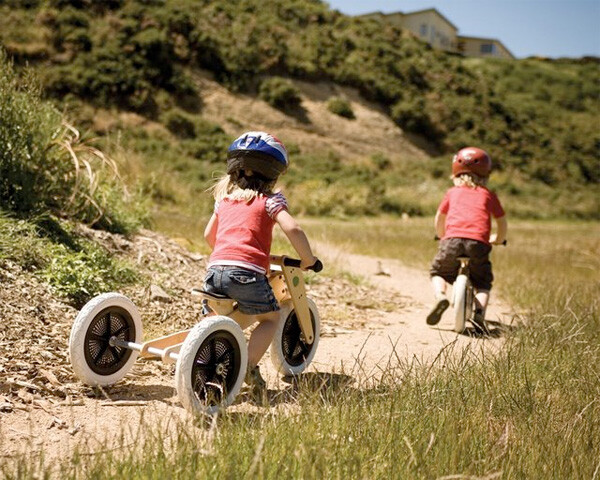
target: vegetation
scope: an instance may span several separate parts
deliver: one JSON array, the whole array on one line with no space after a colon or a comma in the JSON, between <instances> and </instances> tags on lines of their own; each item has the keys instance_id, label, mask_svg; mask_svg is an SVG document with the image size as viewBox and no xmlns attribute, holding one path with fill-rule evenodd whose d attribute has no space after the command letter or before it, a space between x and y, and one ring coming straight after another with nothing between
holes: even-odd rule
<instances>
[{"instance_id":1,"label":"vegetation","mask_svg":"<svg viewBox=\"0 0 600 480\"><path fill-rule=\"evenodd\" d=\"M128 195L119 178L115 163L92 145L80 139L78 131L65 123L61 115L50 103L42 100L33 75L18 78L4 53L0 51L0 195L0 268L8 261L34 272L49 283L57 293L79 307L93 296L124 283L132 282L136 277L135 273L111 258L109 254L91 242L80 239L71 226L72 222L81 222L116 232L129 232L141 225L145 217L141 205L133 195Z\"/></svg>"},{"instance_id":2,"label":"vegetation","mask_svg":"<svg viewBox=\"0 0 600 480\"><path fill-rule=\"evenodd\" d=\"M138 281L139 277L131 267L114 258L100 246L78 235L72 223L49 216L38 216L27 220L14 218L11 214L0 210L0 270L4 269L9 263L16 264L26 271L31 272L50 285L57 295L64 298L78 309L95 295L117 289L121 286Z\"/></svg>"},{"instance_id":3,"label":"vegetation","mask_svg":"<svg viewBox=\"0 0 600 480\"><path fill-rule=\"evenodd\" d=\"M273 77L267 79L262 82L259 91L259 97L274 107L286 111L292 110L299 107L301 103L300 95L298 90L290 81L280 77Z\"/></svg>"},{"instance_id":4,"label":"vegetation","mask_svg":"<svg viewBox=\"0 0 600 480\"><path fill-rule=\"evenodd\" d=\"M337 115L350 119L354 119L355 117L354 113L350 104L345 98L341 97L331 97L327 102L327 106L328 110Z\"/></svg>"},{"instance_id":5,"label":"vegetation","mask_svg":"<svg viewBox=\"0 0 600 480\"><path fill-rule=\"evenodd\" d=\"M0 201L5 208L21 215L52 214L79 220L94 225L102 226L115 231L125 231L140 223L136 215L134 203L126 206L125 195L115 164L99 150L81 140L77 130L64 122L63 118L53 106L40 98L40 92L31 73L22 79L18 78L4 52L0 51L0 143L3 147L0 151Z\"/></svg>"},{"instance_id":6,"label":"vegetation","mask_svg":"<svg viewBox=\"0 0 600 480\"><path fill-rule=\"evenodd\" d=\"M204 434L194 439L183 424L176 436L167 442L160 427L147 427L143 440L94 456L77 456L57 467L62 478L162 478L196 478L200 476L288 478L386 478L399 475L403 478L475 477L480 478L592 478L598 470L597 450L600 437L600 382L595 368L600 358L599 304L593 280L599 267L598 225L535 222L512 224L510 247L494 251L497 283L521 311L527 311L527 321L517 318L502 350L495 353L445 350L442 369L392 357L382 380L360 389L347 381L359 371L350 371L336 375L306 376L297 387L286 393L297 408L287 413L280 410L268 415L224 411L212 426L199 424ZM431 255L436 247L421 240L432 227L419 219L395 224L399 237L392 235L385 221L368 221L388 236L373 242L372 248L399 246L398 255L405 260L416 251L423 260ZM45 468L37 462L20 462L11 466L5 459L0 467L7 478L31 478ZM349 234L341 222L311 225L328 236L328 240L342 239L349 245L364 238ZM396 238L411 238L415 229L421 233L408 250ZM580 241L576 252L572 245L573 235Z\"/></svg>"},{"instance_id":7,"label":"vegetation","mask_svg":"<svg viewBox=\"0 0 600 480\"><path fill-rule=\"evenodd\" d=\"M470 59L438 52L387 23L372 19L347 17L317 0L278 0L267 10L256 0L238 0L221 4L183 0L89 2L80 0L7 3L0 7L0 39L17 63L39 66L46 92L77 115L86 109L82 105L131 110L172 125L174 107L200 119L202 94L193 80L194 71L207 71L231 89L257 95L284 111L300 102L292 79L325 80L357 88L365 99L379 102L404 130L423 139L447 161L449 153L468 144L476 144L491 152L500 179L498 189L511 200L519 216L570 216L598 219L600 135L596 128L600 106L599 63L596 59L554 61L539 59L513 61ZM183 147L170 140L160 146L160 156L177 159L172 164L162 161L137 131L123 133L134 140L126 147L149 159L147 165L154 171L161 162L179 186L159 185L149 177L142 180L162 190L167 202L176 202L181 193L180 180L189 185L188 197L193 198L206 188L206 179L199 179L198 167L214 155L224 135L218 129ZM366 205L369 195L359 189L355 195L365 201L344 211L344 215L405 210L384 202ZM389 173L399 187L387 187L383 196L404 199L412 187L402 182L403 165L396 165L398 171ZM435 158L423 168L422 185L440 178L439 161ZM430 199L425 195L426 203L410 207L412 213L430 213ZM339 203L319 206L319 213L339 214ZM354 183L365 182L362 173L354 176ZM327 159L328 151L309 154ZM550 202L558 207L556 211L543 208ZM174 135L192 135L185 128ZM527 206L540 198L542 205ZM378 190L376 184L364 188ZM567 199L573 193L577 202Z\"/></svg>"}]
</instances>

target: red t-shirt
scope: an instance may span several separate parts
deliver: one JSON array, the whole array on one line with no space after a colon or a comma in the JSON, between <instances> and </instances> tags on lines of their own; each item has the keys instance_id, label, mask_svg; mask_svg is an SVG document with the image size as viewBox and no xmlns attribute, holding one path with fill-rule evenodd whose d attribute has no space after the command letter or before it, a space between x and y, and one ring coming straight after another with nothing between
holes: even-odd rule
<instances>
[{"instance_id":1,"label":"red t-shirt","mask_svg":"<svg viewBox=\"0 0 600 480\"><path fill-rule=\"evenodd\" d=\"M446 215L444 239L449 238L465 238L480 241L489 245L489 239L491 231L491 216L498 218L506 215L497 196L486 188L479 186L472 188L466 186L460 187L455 186L448 190L438 209L439 212Z\"/></svg>"},{"instance_id":2,"label":"red t-shirt","mask_svg":"<svg viewBox=\"0 0 600 480\"><path fill-rule=\"evenodd\" d=\"M214 206L218 221L215 245L209 261L209 267L213 265L230 265L239 266L265 274L269 269L270 265L269 258L272 239L272 233L275 222L275 218L279 212L288 209L286 199L282 193L277 193L271 196L259 196L248 202L225 199Z\"/></svg>"}]
</instances>

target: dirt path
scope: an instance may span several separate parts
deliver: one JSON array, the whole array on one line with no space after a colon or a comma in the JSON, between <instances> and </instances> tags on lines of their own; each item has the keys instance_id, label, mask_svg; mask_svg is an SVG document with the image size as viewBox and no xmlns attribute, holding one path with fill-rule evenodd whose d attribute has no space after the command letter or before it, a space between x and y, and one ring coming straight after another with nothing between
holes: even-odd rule
<instances>
[{"instance_id":1,"label":"dirt path","mask_svg":"<svg viewBox=\"0 0 600 480\"><path fill-rule=\"evenodd\" d=\"M333 337L325 336L322 340L314 361L315 368L323 371L342 368L360 371L368 376L375 375L396 355L403 359L413 359L426 363L433 361L443 348L452 343L458 351L471 344L474 351L484 348L497 349L503 342L502 332L509 327L511 318L510 309L493 295L487 312L488 325L491 329L490 336L477 335L468 327L466 334L459 335L453 331L453 313L451 307L446 311L440 323L433 328L424 322L432 303L432 294L427 272L405 266L399 261L345 253L327 246L325 257L331 261L341 263L350 271L365 277L368 282L391 297L405 300L403 309L387 312L383 316L366 317L364 329L345 330Z\"/></svg>"},{"instance_id":2,"label":"dirt path","mask_svg":"<svg viewBox=\"0 0 600 480\"><path fill-rule=\"evenodd\" d=\"M498 349L502 343L501 329L509 324L509 309L495 298L488 311L488 319L493 327L491 336L486 338L455 334L452 330L451 309L436 328L426 326L425 319L431 300L431 294L427 273L407 267L399 262L345 253L325 245L318 245L318 252L328 265L336 265L364 279L360 287L341 280L334 285L320 284L309 287L311 295L319 306L322 322L322 338L308 375L324 375L331 379L339 375L363 385L376 378L391 364L398 363L398 359L431 362L447 345L465 346L469 344L486 349ZM210 448L211 431L195 427L179 403L174 388L173 375L175 367L152 361L138 361L129 375L115 386L101 391L88 389L86 394L69 396L61 402L51 397L45 397L43 385L35 388L20 385L17 393L24 404L13 403L9 413L0 413L0 455L18 460L23 456L43 451L46 459L66 458L76 449L87 454L118 448L136 443L147 426L163 430L167 439L177 437L177 431L183 426L190 435L196 435L199 448ZM241 395L238 402L230 408L242 411L267 410L274 414L289 414L298 408L290 391L290 385L283 382L266 357L261 364L269 389L270 406L258 408ZM172 310L185 309L185 315L197 314L189 304L169 306ZM157 313L154 309L150 315L154 319ZM379 274L382 267L387 274ZM160 255L169 256L161 249Z\"/></svg>"}]
</instances>

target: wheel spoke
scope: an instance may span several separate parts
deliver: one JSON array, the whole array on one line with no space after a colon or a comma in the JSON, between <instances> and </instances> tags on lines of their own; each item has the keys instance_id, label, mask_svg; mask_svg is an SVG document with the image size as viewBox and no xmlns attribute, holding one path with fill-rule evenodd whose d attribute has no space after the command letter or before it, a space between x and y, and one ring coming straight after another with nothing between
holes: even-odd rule
<instances>
[{"instance_id":1,"label":"wheel spoke","mask_svg":"<svg viewBox=\"0 0 600 480\"><path fill-rule=\"evenodd\" d=\"M95 333L91 332L89 333L90 339L90 340L94 340L102 344L108 343L107 342L107 340L105 336L99 335Z\"/></svg>"},{"instance_id":2,"label":"wheel spoke","mask_svg":"<svg viewBox=\"0 0 600 480\"><path fill-rule=\"evenodd\" d=\"M123 326L113 333L110 335L113 336L118 337L122 332L127 331L129 330L129 326L125 324Z\"/></svg>"},{"instance_id":3,"label":"wheel spoke","mask_svg":"<svg viewBox=\"0 0 600 480\"><path fill-rule=\"evenodd\" d=\"M233 352L234 352L234 348L230 348L224 352L223 353L216 361L216 363L220 363L224 361L223 359Z\"/></svg>"},{"instance_id":4,"label":"wheel spoke","mask_svg":"<svg viewBox=\"0 0 600 480\"><path fill-rule=\"evenodd\" d=\"M214 338L211 342L210 346L211 352L211 359L213 359L214 360L217 354L216 349L216 341Z\"/></svg>"},{"instance_id":5,"label":"wheel spoke","mask_svg":"<svg viewBox=\"0 0 600 480\"><path fill-rule=\"evenodd\" d=\"M111 352L114 361L118 361L120 358L120 351L118 347L111 346L109 350Z\"/></svg>"},{"instance_id":6,"label":"wheel spoke","mask_svg":"<svg viewBox=\"0 0 600 480\"><path fill-rule=\"evenodd\" d=\"M209 364L201 363L196 363L193 367L204 371L209 371L213 369L213 366Z\"/></svg>"},{"instance_id":7,"label":"wheel spoke","mask_svg":"<svg viewBox=\"0 0 600 480\"><path fill-rule=\"evenodd\" d=\"M101 359L104 355L109 346L108 342L106 343L104 343L96 356L95 355L94 362L97 364Z\"/></svg>"}]
</instances>

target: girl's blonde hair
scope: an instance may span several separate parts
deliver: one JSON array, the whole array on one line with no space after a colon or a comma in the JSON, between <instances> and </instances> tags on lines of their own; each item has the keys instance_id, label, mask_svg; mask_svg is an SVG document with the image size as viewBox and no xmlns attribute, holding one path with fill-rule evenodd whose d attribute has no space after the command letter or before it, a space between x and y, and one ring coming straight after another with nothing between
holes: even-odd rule
<instances>
[{"instance_id":1,"label":"girl's blonde hair","mask_svg":"<svg viewBox=\"0 0 600 480\"><path fill-rule=\"evenodd\" d=\"M452 176L452 179L455 186L459 187L466 186L470 188L475 188L478 186L486 187L488 178L486 177L481 177L475 174L471 173L462 173L456 176Z\"/></svg>"},{"instance_id":2,"label":"girl's blonde hair","mask_svg":"<svg viewBox=\"0 0 600 480\"><path fill-rule=\"evenodd\" d=\"M276 181L268 182L263 183L257 190L248 188L244 189L234 182L229 174L224 174L221 178L216 181L214 185L209 188L209 192L213 195L215 201L219 202L225 199L248 202L263 195L269 195L273 193Z\"/></svg>"}]
</instances>

